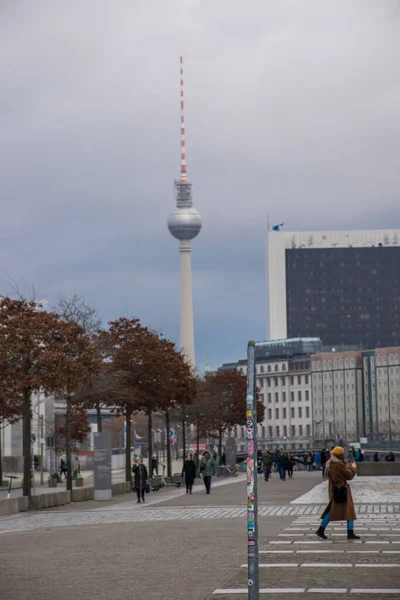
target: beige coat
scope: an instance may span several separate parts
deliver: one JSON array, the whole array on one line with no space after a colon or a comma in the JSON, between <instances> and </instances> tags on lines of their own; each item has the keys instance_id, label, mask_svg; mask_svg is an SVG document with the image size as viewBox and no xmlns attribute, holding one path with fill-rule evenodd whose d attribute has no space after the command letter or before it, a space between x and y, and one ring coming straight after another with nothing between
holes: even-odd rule
<instances>
[{"instance_id":1,"label":"beige coat","mask_svg":"<svg viewBox=\"0 0 400 600\"><path fill-rule=\"evenodd\" d=\"M351 521L356 519L356 515L350 487L348 481L352 480L356 473L356 468L345 462L333 456L326 464L326 471L329 483L329 495L330 501L321 518L323 518L330 511L330 521ZM347 501L344 503L335 503L332 496L334 486L340 487L344 485L347 489Z\"/></svg>"}]
</instances>

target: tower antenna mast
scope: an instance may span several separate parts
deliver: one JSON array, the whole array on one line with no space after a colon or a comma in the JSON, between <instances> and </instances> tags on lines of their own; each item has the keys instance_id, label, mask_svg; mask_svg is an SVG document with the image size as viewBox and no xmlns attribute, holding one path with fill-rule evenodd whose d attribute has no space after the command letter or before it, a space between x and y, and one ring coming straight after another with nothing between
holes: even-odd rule
<instances>
[{"instance_id":1,"label":"tower antenna mast","mask_svg":"<svg viewBox=\"0 0 400 600\"><path fill-rule=\"evenodd\" d=\"M184 91L183 68L183 58L181 55L180 60L180 101L181 123L181 166L180 183L187 183L186 151L185 130L184 107Z\"/></svg>"}]
</instances>

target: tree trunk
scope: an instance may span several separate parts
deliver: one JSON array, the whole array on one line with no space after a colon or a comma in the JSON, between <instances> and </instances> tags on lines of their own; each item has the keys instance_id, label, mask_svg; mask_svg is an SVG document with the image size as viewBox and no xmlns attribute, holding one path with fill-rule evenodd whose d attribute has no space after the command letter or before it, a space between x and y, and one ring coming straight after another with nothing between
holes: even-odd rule
<instances>
[{"instance_id":1,"label":"tree trunk","mask_svg":"<svg viewBox=\"0 0 400 600\"><path fill-rule=\"evenodd\" d=\"M196 450L198 458L199 458L200 454L200 419L197 419L196 428Z\"/></svg>"},{"instance_id":2,"label":"tree trunk","mask_svg":"<svg viewBox=\"0 0 400 600\"><path fill-rule=\"evenodd\" d=\"M218 453L219 459L221 458L222 454L222 435L223 433L222 428L219 428L218 445Z\"/></svg>"},{"instance_id":3,"label":"tree trunk","mask_svg":"<svg viewBox=\"0 0 400 600\"><path fill-rule=\"evenodd\" d=\"M31 497L32 460L31 453L31 419L32 415L31 410L31 388L25 388L23 394L23 452L24 460L23 483L23 495L29 498Z\"/></svg>"},{"instance_id":4,"label":"tree trunk","mask_svg":"<svg viewBox=\"0 0 400 600\"><path fill-rule=\"evenodd\" d=\"M2 425L0 421L0 486L4 485L3 484L3 466L2 447Z\"/></svg>"},{"instance_id":5,"label":"tree trunk","mask_svg":"<svg viewBox=\"0 0 400 600\"><path fill-rule=\"evenodd\" d=\"M166 435L167 457L167 476L170 477L172 476L172 469L171 452L170 435L169 437L170 425L170 416L168 410L165 414L166 424Z\"/></svg>"},{"instance_id":6,"label":"tree trunk","mask_svg":"<svg viewBox=\"0 0 400 600\"><path fill-rule=\"evenodd\" d=\"M148 414L148 474L150 479L153 475L152 464L153 450L153 446L152 425L152 413L151 409L149 409Z\"/></svg>"},{"instance_id":7,"label":"tree trunk","mask_svg":"<svg viewBox=\"0 0 400 600\"><path fill-rule=\"evenodd\" d=\"M200 455L200 420L198 417L196 425L196 446L197 458L196 473L196 477L200 476L199 475Z\"/></svg>"},{"instance_id":8,"label":"tree trunk","mask_svg":"<svg viewBox=\"0 0 400 600\"><path fill-rule=\"evenodd\" d=\"M185 463L186 453L186 421L185 406L183 406L182 409L182 437L183 457L183 464Z\"/></svg>"},{"instance_id":9,"label":"tree trunk","mask_svg":"<svg viewBox=\"0 0 400 600\"><path fill-rule=\"evenodd\" d=\"M125 478L126 482L132 483L132 477L131 454L131 423L132 411L128 409L126 411L126 432L125 463L126 461L125 470Z\"/></svg>"},{"instance_id":10,"label":"tree trunk","mask_svg":"<svg viewBox=\"0 0 400 600\"><path fill-rule=\"evenodd\" d=\"M72 477L71 442L71 396L68 394L66 398L67 405L66 408L66 451L67 473L67 490L71 492L71 502L73 501L72 496Z\"/></svg>"},{"instance_id":11,"label":"tree trunk","mask_svg":"<svg viewBox=\"0 0 400 600\"><path fill-rule=\"evenodd\" d=\"M96 403L96 408L97 422L97 426L98 432L102 432L103 431L102 426L102 415L101 410L100 403Z\"/></svg>"}]
</instances>

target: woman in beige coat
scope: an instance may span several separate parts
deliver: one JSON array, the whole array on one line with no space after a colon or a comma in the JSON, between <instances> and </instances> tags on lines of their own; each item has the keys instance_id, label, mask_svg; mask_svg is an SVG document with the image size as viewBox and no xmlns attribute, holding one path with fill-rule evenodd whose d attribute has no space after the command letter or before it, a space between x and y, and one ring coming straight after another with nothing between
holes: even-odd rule
<instances>
[{"instance_id":1,"label":"woman in beige coat","mask_svg":"<svg viewBox=\"0 0 400 600\"><path fill-rule=\"evenodd\" d=\"M347 539L352 540L361 539L354 534L354 522L356 515L350 487L348 483L356 475L356 467L355 463L347 463L345 459L344 449L339 446L333 449L331 453L331 458L326 465L326 475L329 481L329 503L321 517L322 521L320 526L316 533L321 539L327 539L325 533L325 529L330 521L347 521Z\"/></svg>"}]
</instances>

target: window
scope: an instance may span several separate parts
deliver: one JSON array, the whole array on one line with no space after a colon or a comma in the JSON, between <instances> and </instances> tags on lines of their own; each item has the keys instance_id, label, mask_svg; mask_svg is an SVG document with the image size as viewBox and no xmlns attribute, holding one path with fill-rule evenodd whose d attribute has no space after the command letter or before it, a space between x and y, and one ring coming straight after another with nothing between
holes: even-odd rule
<instances>
[{"instance_id":1,"label":"window","mask_svg":"<svg viewBox=\"0 0 400 600\"><path fill-rule=\"evenodd\" d=\"M277 402L279 402L279 393L276 392L275 395L275 402L279 403Z\"/></svg>"},{"instance_id":2,"label":"window","mask_svg":"<svg viewBox=\"0 0 400 600\"><path fill-rule=\"evenodd\" d=\"M287 417L287 409L285 408L283 408L283 419L286 419Z\"/></svg>"},{"instance_id":3,"label":"window","mask_svg":"<svg viewBox=\"0 0 400 600\"><path fill-rule=\"evenodd\" d=\"M286 365L284 364L282 364L282 370L285 371L286 371Z\"/></svg>"},{"instance_id":4,"label":"window","mask_svg":"<svg viewBox=\"0 0 400 600\"><path fill-rule=\"evenodd\" d=\"M276 408L275 413L276 420L277 419L279 419L279 408Z\"/></svg>"},{"instance_id":5,"label":"window","mask_svg":"<svg viewBox=\"0 0 400 600\"><path fill-rule=\"evenodd\" d=\"M279 371L279 366L277 363L275 366L275 370L274 368L275 372Z\"/></svg>"},{"instance_id":6,"label":"window","mask_svg":"<svg viewBox=\"0 0 400 600\"><path fill-rule=\"evenodd\" d=\"M272 418L272 410L270 409L268 409L268 420L271 420Z\"/></svg>"},{"instance_id":7,"label":"window","mask_svg":"<svg viewBox=\"0 0 400 600\"><path fill-rule=\"evenodd\" d=\"M300 391L298 391L298 401L302 401L302 392Z\"/></svg>"},{"instance_id":8,"label":"window","mask_svg":"<svg viewBox=\"0 0 400 600\"><path fill-rule=\"evenodd\" d=\"M272 398L271 395L272 397L271 393L268 393L268 403L271 403L272 399Z\"/></svg>"},{"instance_id":9,"label":"window","mask_svg":"<svg viewBox=\"0 0 400 600\"><path fill-rule=\"evenodd\" d=\"M307 389L305 392L305 400L308 401L309 399L309 392Z\"/></svg>"},{"instance_id":10,"label":"window","mask_svg":"<svg viewBox=\"0 0 400 600\"><path fill-rule=\"evenodd\" d=\"M266 430L265 426L262 426L261 430L262 434L262 438L265 439L266 435Z\"/></svg>"},{"instance_id":11,"label":"window","mask_svg":"<svg viewBox=\"0 0 400 600\"><path fill-rule=\"evenodd\" d=\"M303 434L303 426L301 425L299 425L299 435L302 436Z\"/></svg>"},{"instance_id":12,"label":"window","mask_svg":"<svg viewBox=\"0 0 400 600\"><path fill-rule=\"evenodd\" d=\"M292 375L290 378L290 384L293 385L294 385L294 378Z\"/></svg>"},{"instance_id":13,"label":"window","mask_svg":"<svg viewBox=\"0 0 400 600\"><path fill-rule=\"evenodd\" d=\"M311 434L311 425L309 424L307 424L306 427L307 436L310 436Z\"/></svg>"},{"instance_id":14,"label":"window","mask_svg":"<svg viewBox=\"0 0 400 600\"><path fill-rule=\"evenodd\" d=\"M309 418L310 416L310 408L308 407L306 407L306 418Z\"/></svg>"},{"instance_id":15,"label":"window","mask_svg":"<svg viewBox=\"0 0 400 600\"><path fill-rule=\"evenodd\" d=\"M301 376L298 376L297 379L298 385L301 385Z\"/></svg>"},{"instance_id":16,"label":"window","mask_svg":"<svg viewBox=\"0 0 400 600\"><path fill-rule=\"evenodd\" d=\"M262 373L264 373L264 366L261 366L260 371Z\"/></svg>"},{"instance_id":17,"label":"window","mask_svg":"<svg viewBox=\"0 0 400 600\"><path fill-rule=\"evenodd\" d=\"M283 428L283 434L285 438L287 435L287 427L286 424Z\"/></svg>"},{"instance_id":18,"label":"window","mask_svg":"<svg viewBox=\"0 0 400 600\"><path fill-rule=\"evenodd\" d=\"M274 380L274 385L277 386L279 385L279 381L278 378L275 377Z\"/></svg>"},{"instance_id":19,"label":"window","mask_svg":"<svg viewBox=\"0 0 400 600\"><path fill-rule=\"evenodd\" d=\"M285 386L286 384L286 378L284 377L282 377L282 386Z\"/></svg>"},{"instance_id":20,"label":"window","mask_svg":"<svg viewBox=\"0 0 400 600\"><path fill-rule=\"evenodd\" d=\"M282 394L282 401L285 402L286 402L286 394L285 390Z\"/></svg>"},{"instance_id":21,"label":"window","mask_svg":"<svg viewBox=\"0 0 400 600\"><path fill-rule=\"evenodd\" d=\"M264 394L260 394L260 399L262 403L263 405L265 401L265 399Z\"/></svg>"},{"instance_id":22,"label":"window","mask_svg":"<svg viewBox=\"0 0 400 600\"><path fill-rule=\"evenodd\" d=\"M295 409L293 406L291 409L291 417L294 418L295 418Z\"/></svg>"},{"instance_id":23,"label":"window","mask_svg":"<svg viewBox=\"0 0 400 600\"><path fill-rule=\"evenodd\" d=\"M271 372L271 365L268 365L267 371L270 372Z\"/></svg>"},{"instance_id":24,"label":"window","mask_svg":"<svg viewBox=\"0 0 400 600\"><path fill-rule=\"evenodd\" d=\"M272 426L268 426L268 433L269 437L272 437L273 435L273 430Z\"/></svg>"},{"instance_id":25,"label":"window","mask_svg":"<svg viewBox=\"0 0 400 600\"><path fill-rule=\"evenodd\" d=\"M298 409L298 414L299 418L302 418L302 409L300 406Z\"/></svg>"},{"instance_id":26,"label":"window","mask_svg":"<svg viewBox=\"0 0 400 600\"><path fill-rule=\"evenodd\" d=\"M296 435L296 428L293 424L291 428L291 435L294 436Z\"/></svg>"},{"instance_id":27,"label":"window","mask_svg":"<svg viewBox=\"0 0 400 600\"><path fill-rule=\"evenodd\" d=\"M271 381L268 377L267 382L267 386L270 387L271 387Z\"/></svg>"},{"instance_id":28,"label":"window","mask_svg":"<svg viewBox=\"0 0 400 600\"><path fill-rule=\"evenodd\" d=\"M280 427L278 426L276 426L276 436L279 437L280 435Z\"/></svg>"},{"instance_id":29,"label":"window","mask_svg":"<svg viewBox=\"0 0 400 600\"><path fill-rule=\"evenodd\" d=\"M294 393L292 390L291 395L291 401L294 401L295 400Z\"/></svg>"},{"instance_id":30,"label":"window","mask_svg":"<svg viewBox=\"0 0 400 600\"><path fill-rule=\"evenodd\" d=\"M309 384L309 377L307 374L305 377L305 384Z\"/></svg>"}]
</instances>

